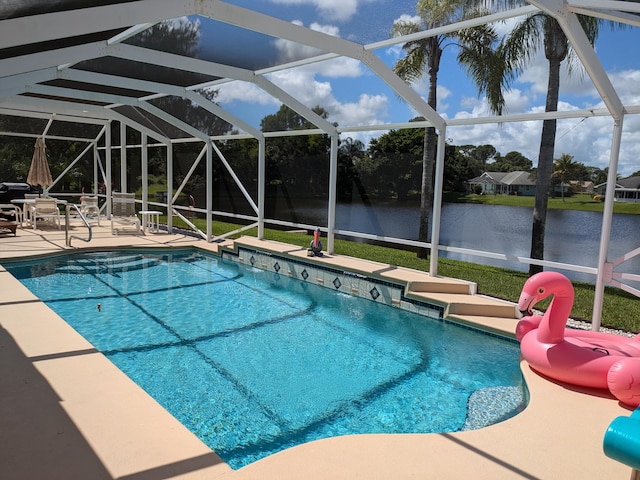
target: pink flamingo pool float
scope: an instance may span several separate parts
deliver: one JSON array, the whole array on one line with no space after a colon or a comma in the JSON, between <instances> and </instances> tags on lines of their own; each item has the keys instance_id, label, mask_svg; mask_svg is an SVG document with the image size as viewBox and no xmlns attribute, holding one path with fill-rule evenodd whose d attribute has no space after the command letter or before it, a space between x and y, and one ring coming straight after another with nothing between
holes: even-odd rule
<instances>
[{"instance_id":1,"label":"pink flamingo pool float","mask_svg":"<svg viewBox=\"0 0 640 480\"><path fill-rule=\"evenodd\" d=\"M570 384L587 387L607 389L622 403L636 407L640 405L640 335L632 338L612 334L564 328L573 306L574 292L572 284L564 275L554 272L543 272L532 276L525 282L518 304L520 311L527 315L520 320L516 328L516 335L521 345L521 354L533 369L548 377ZM535 304L552 295L554 296L544 315L533 315L532 310Z\"/></svg>"}]
</instances>

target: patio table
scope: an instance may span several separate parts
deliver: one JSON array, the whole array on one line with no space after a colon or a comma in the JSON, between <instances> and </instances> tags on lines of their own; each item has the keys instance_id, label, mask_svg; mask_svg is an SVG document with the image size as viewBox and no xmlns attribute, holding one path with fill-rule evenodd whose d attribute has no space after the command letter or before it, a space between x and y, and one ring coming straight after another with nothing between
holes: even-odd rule
<instances>
[{"instance_id":1,"label":"patio table","mask_svg":"<svg viewBox=\"0 0 640 480\"><path fill-rule=\"evenodd\" d=\"M159 217L162 213L161 211L151 210L143 210L138 212L142 218L142 229L145 234L148 228L151 232L155 233L159 232Z\"/></svg>"}]
</instances>

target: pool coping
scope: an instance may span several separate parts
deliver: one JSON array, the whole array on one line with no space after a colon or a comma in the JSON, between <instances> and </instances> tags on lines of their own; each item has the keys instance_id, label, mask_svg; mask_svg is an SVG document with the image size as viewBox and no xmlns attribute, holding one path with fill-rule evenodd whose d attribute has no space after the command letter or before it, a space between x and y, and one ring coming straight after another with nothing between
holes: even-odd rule
<instances>
[{"instance_id":1,"label":"pool coping","mask_svg":"<svg viewBox=\"0 0 640 480\"><path fill-rule=\"evenodd\" d=\"M530 403L522 413L506 421L480 430L442 434L356 435L319 440L288 449L234 471L171 416L7 272L0 267L0 445L0 477L25 478L50 478L53 471L60 478L97 478L142 479L153 478L214 479L242 479L465 478L493 479L500 478L629 478L631 469L606 457L602 450L603 435L610 422L619 415L628 415L630 411L605 392L575 388L542 378L524 363L520 365L530 393ZM231 242L212 244L183 236L153 235L141 238L128 236L114 237L98 235L90 248L192 246L218 254L221 248L234 248ZM57 232L21 232L22 247L11 237L0 238L1 258L39 255L64 249ZM380 268L379 264L337 256L324 261L357 263L359 268ZM271 242L269 248L280 249L283 245ZM288 246L294 254L299 247Z\"/></svg>"}]
</instances>

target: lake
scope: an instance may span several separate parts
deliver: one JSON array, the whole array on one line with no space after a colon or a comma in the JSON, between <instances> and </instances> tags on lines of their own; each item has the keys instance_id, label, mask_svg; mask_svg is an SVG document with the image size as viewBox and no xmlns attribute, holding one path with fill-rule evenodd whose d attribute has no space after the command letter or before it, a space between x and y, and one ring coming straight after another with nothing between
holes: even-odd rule
<instances>
[{"instance_id":1,"label":"lake","mask_svg":"<svg viewBox=\"0 0 640 480\"><path fill-rule=\"evenodd\" d=\"M529 257L532 225L532 208L491 205L467 204L444 204L442 211L440 245L465 248L515 256ZM548 210L545 239L545 260L591 267L597 267L602 219L601 213L568 210ZM419 210L417 205L380 204L369 207L359 203L338 204L336 208L336 229L414 240L418 240ZM640 246L640 215L613 215L609 260L614 259ZM282 204L276 210L278 219L314 225L327 225L326 206L296 203L294 212L289 205ZM516 261L507 261L450 252L442 252L442 256L454 259L527 271L529 266ZM621 272L640 273L640 257L636 257L615 270ZM569 277L575 280L595 282L595 276L574 272L562 271Z\"/></svg>"}]
</instances>

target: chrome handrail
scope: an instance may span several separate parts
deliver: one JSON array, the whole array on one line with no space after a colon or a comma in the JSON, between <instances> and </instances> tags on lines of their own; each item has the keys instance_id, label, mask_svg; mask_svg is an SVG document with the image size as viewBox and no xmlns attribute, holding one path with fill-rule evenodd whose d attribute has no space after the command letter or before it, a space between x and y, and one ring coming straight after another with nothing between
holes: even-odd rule
<instances>
[{"instance_id":1,"label":"chrome handrail","mask_svg":"<svg viewBox=\"0 0 640 480\"><path fill-rule=\"evenodd\" d=\"M87 243L91 241L92 237L92 228L87 219L82 213L78 205L67 203L65 211L65 237L66 245L70 247L71 245L71 239L74 238L81 240ZM70 211L72 208L75 209L79 216L82 221L88 229L89 234L87 239L74 235L69 235Z\"/></svg>"}]
</instances>

